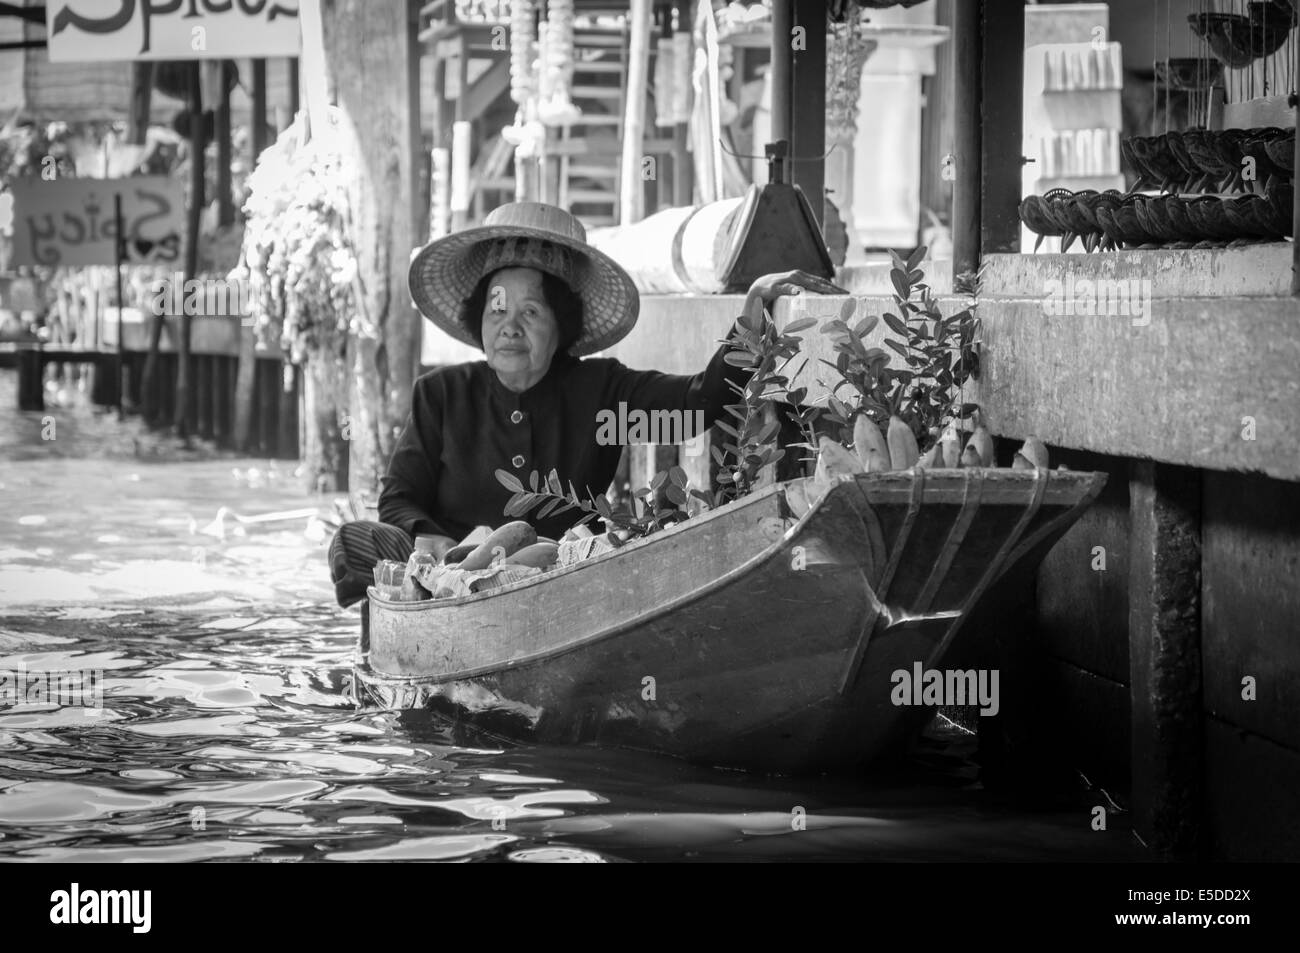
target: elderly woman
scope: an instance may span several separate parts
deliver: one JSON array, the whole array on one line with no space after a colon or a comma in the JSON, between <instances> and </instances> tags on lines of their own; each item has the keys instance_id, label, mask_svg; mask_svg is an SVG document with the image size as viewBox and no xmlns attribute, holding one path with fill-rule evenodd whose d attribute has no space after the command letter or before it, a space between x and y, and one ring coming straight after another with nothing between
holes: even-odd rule
<instances>
[{"instance_id":1,"label":"elderly woman","mask_svg":"<svg viewBox=\"0 0 1300 953\"><path fill-rule=\"evenodd\" d=\"M440 556L478 525L500 526L510 493L494 476L499 468L518 475L555 470L582 494L603 494L614 477L623 447L597 439L601 411L702 411L707 424L714 422L734 396L727 380L743 384L747 373L724 362L725 345L716 350L704 371L691 377L632 370L612 358L579 358L610 347L633 329L640 301L632 279L614 261L587 244L581 223L557 207L523 201L499 207L478 227L453 234L424 247L413 260L408 280L418 310L452 337L483 349L485 361L438 368L415 382L410 416L391 459L379 502L380 523L346 523L331 546L332 573L341 606L363 598L374 564L381 558L406 560L416 535L436 536L435 553ZM748 292L744 308L753 314L785 293L844 293L827 281L800 271L760 277ZM558 538L581 514L530 520L539 534Z\"/></svg>"}]
</instances>

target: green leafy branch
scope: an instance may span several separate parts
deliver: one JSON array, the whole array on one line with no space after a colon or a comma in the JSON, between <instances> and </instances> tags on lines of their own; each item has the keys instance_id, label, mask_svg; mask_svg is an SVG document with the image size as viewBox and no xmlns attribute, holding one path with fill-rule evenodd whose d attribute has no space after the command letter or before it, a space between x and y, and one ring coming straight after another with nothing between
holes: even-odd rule
<instances>
[{"instance_id":1,"label":"green leafy branch","mask_svg":"<svg viewBox=\"0 0 1300 953\"><path fill-rule=\"evenodd\" d=\"M906 260L895 254L890 276L895 292L893 299L898 313L886 313L880 317L897 338L885 338L884 345L906 365L901 368L889 368L891 354L880 348L866 348L860 340L878 325L875 316L866 317L851 329L845 316L822 327L822 332L832 336L837 362L823 361L841 376L829 400L828 419L844 428L844 439L847 443L853 415L862 411L883 430L894 415L908 424L923 451L935 443L948 420L970 418L979 406L960 401L964 384L979 373L979 321L972 306L945 318L919 266L928 249L918 247ZM856 407L852 407L837 396L845 388L856 392Z\"/></svg>"},{"instance_id":2,"label":"green leafy branch","mask_svg":"<svg viewBox=\"0 0 1300 953\"><path fill-rule=\"evenodd\" d=\"M620 546L627 539L647 536L685 518L684 507L688 499L688 476L680 466L656 474L650 485L633 493L628 504L613 505L604 494L581 498L570 481L567 491L554 468L544 481L536 470L530 473L527 488L516 476L502 469L495 470L496 480L513 493L504 510L505 515L521 519L534 509L538 520L576 510L584 513L573 525L583 525L599 516L610 528L607 537L613 545ZM708 497L696 490L690 490L692 494L708 502ZM624 536L616 535L615 530L623 532Z\"/></svg>"},{"instance_id":3,"label":"green leafy branch","mask_svg":"<svg viewBox=\"0 0 1300 953\"><path fill-rule=\"evenodd\" d=\"M776 401L786 398L798 404L806 393L805 389L788 390L790 377L784 373L789 363L800 351L801 338L795 335L818 323L812 318L799 319L779 330L767 310L763 309L758 316L742 315L728 343L731 349L723 356L730 365L753 370L753 374L743 386L728 382L740 399L738 403L726 405L725 409L736 421L735 425L720 421L716 425L731 439L720 448L712 446L711 451L719 469L717 481L720 485L711 501L701 493L700 499L717 506L753 492L765 467L774 465L784 457L785 451L776 441L780 426L776 411Z\"/></svg>"}]
</instances>

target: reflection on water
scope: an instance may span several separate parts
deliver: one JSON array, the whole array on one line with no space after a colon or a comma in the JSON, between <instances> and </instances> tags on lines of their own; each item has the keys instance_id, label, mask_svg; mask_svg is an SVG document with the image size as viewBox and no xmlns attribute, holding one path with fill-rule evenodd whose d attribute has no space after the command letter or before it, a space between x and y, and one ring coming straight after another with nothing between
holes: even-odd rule
<instances>
[{"instance_id":1,"label":"reflection on water","mask_svg":"<svg viewBox=\"0 0 1300 953\"><path fill-rule=\"evenodd\" d=\"M502 744L424 714L356 711L348 696L356 615L330 607L295 610L293 631L258 626L269 617L249 616L215 630L202 613L170 610L132 611L67 618L58 610L0 618L0 669L104 670L103 710L27 705L0 711L0 857L11 860L167 860L230 859L606 861L648 859L871 859L1070 858L1123 851L1123 834L1091 834L1083 811L1036 814L993 808L981 795L970 760L972 745L960 736L929 741L929 764L887 780L763 778L687 765L672 759L618 750L543 748Z\"/></svg>"},{"instance_id":2,"label":"reflection on water","mask_svg":"<svg viewBox=\"0 0 1300 953\"><path fill-rule=\"evenodd\" d=\"M978 783L971 737L958 731L930 738L909 770L884 777L819 779L762 778L630 751L511 745L421 713L357 711L348 694L359 613L332 605L318 520L244 524L229 513L262 514L313 505L287 477L291 465L244 461L150 463L118 445L118 426L54 409L67 440L42 448L38 414L9 414L0 424L0 671L96 671L102 674L103 708L64 707L52 701L0 708L0 861L234 860L504 860L528 862L696 859L1058 860L1132 858L1136 854L1120 818L1105 833L1090 830L1092 799L1077 797L1014 808L989 798ZM13 407L12 372L0 372L0 403Z\"/></svg>"}]
</instances>

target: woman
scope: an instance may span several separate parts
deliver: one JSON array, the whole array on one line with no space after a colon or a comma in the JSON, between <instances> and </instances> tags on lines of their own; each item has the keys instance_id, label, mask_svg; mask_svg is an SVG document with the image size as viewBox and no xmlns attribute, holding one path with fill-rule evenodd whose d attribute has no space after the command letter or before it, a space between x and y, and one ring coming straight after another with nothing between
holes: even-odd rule
<instances>
[{"instance_id":1,"label":"woman","mask_svg":"<svg viewBox=\"0 0 1300 953\"><path fill-rule=\"evenodd\" d=\"M341 606L363 598L375 563L381 558L406 560L415 535L435 535L439 557L478 525L500 526L510 493L494 476L499 468L526 479L530 471L556 472L582 495L604 493L614 477L623 447L598 441L601 411L701 411L711 425L735 397L727 381L743 384L748 372L725 364L725 345L718 349L703 372L689 377L629 369L615 359L578 359L614 345L634 327L640 301L631 277L615 262L586 243L584 227L563 209L524 201L496 208L482 225L430 243L415 256L409 274L410 291L419 310L445 332L484 351L485 361L440 368L416 380L410 416L391 459L378 504L381 523L346 523L331 545L332 574ZM751 287L743 308L752 315L784 293L845 293L829 282L800 271L760 277ZM541 535L558 538L580 514L529 520Z\"/></svg>"}]
</instances>

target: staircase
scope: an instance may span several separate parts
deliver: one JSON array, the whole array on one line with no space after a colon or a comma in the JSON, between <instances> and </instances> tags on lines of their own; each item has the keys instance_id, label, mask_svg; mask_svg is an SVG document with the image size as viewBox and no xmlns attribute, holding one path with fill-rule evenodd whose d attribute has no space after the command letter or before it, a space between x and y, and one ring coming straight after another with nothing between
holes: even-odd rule
<instances>
[{"instance_id":1,"label":"staircase","mask_svg":"<svg viewBox=\"0 0 1300 953\"><path fill-rule=\"evenodd\" d=\"M556 204L572 212L589 227L618 224L622 141L620 131L626 104L628 63L628 35L625 27L617 29L586 27L575 29L575 65L571 91L571 99L583 114L579 121L561 128L551 151L558 158L558 183Z\"/></svg>"},{"instance_id":2,"label":"staircase","mask_svg":"<svg viewBox=\"0 0 1300 953\"><path fill-rule=\"evenodd\" d=\"M546 146L547 166L541 198L572 212L588 227L618 225L621 178L622 129L627 95L629 34L626 22L602 18L593 22L580 15L575 31L574 71L570 97L582 116L571 124L550 130ZM494 22L446 22L448 0L435 0L423 6L421 39L429 44L429 53L446 60L450 71L458 57L466 57L468 78L463 115L478 121L491 109L501 110L509 94L509 52L492 45ZM515 198L513 150L501 137L499 129L490 129L476 121L475 158L470 172L472 220L481 221L488 211ZM671 140L645 140L645 155L661 154L671 149ZM445 106L453 108L454 99L448 99Z\"/></svg>"}]
</instances>

